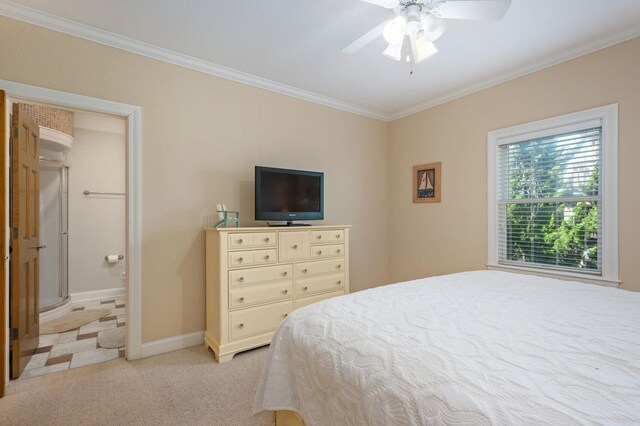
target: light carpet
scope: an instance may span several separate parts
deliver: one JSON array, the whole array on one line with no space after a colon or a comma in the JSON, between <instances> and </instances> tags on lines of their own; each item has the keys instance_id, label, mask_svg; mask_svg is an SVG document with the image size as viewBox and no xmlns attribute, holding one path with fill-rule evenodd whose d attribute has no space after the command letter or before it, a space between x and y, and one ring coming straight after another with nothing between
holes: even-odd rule
<instances>
[{"instance_id":1,"label":"light carpet","mask_svg":"<svg viewBox=\"0 0 640 426\"><path fill-rule=\"evenodd\" d=\"M108 309L89 309L69 313L41 324L39 330L41 334L49 334L60 333L75 329L88 324L101 318L109 314L112 311Z\"/></svg>"},{"instance_id":2,"label":"light carpet","mask_svg":"<svg viewBox=\"0 0 640 426\"><path fill-rule=\"evenodd\" d=\"M120 359L25 380L9 382L4 398L0 398L0 424L7 425L204 425L236 426L273 424L271 419L263 417L256 419L251 418L251 408L260 374L268 348L261 348L236 355L232 361L224 364L214 362L212 352L201 346L191 348L130 362Z\"/></svg>"},{"instance_id":3,"label":"light carpet","mask_svg":"<svg viewBox=\"0 0 640 426\"><path fill-rule=\"evenodd\" d=\"M125 327L119 327L114 329L102 331L98 332L98 343L100 347L105 348L120 348L125 346Z\"/></svg>"}]
</instances>

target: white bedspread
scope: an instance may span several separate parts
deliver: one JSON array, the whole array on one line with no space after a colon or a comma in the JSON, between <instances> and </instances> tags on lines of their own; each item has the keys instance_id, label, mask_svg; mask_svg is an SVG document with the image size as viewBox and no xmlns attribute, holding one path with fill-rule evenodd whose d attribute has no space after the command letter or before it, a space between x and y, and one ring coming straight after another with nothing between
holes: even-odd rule
<instances>
[{"instance_id":1,"label":"white bedspread","mask_svg":"<svg viewBox=\"0 0 640 426\"><path fill-rule=\"evenodd\" d=\"M298 412L308 426L321 425L556 424L640 424L640 294L606 287L501 272L479 271L424 279L381 287L322 302L294 311L281 326L274 337L254 402L254 411L285 409Z\"/></svg>"}]
</instances>

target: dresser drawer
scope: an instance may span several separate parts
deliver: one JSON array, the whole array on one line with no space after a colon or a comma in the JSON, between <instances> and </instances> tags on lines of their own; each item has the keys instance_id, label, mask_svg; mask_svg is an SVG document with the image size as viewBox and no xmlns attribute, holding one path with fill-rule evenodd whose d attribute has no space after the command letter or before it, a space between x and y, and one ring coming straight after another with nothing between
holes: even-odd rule
<instances>
[{"instance_id":1,"label":"dresser drawer","mask_svg":"<svg viewBox=\"0 0 640 426\"><path fill-rule=\"evenodd\" d=\"M342 272L345 268L345 263L344 259L333 259L335 260L318 261L300 263L295 265L295 274L296 278L303 278L309 276Z\"/></svg>"},{"instance_id":2,"label":"dresser drawer","mask_svg":"<svg viewBox=\"0 0 640 426\"><path fill-rule=\"evenodd\" d=\"M292 265L288 264L289 265L283 265L263 267L242 269L229 271L229 283L231 286L245 284L253 284L281 280L289 278L292 276Z\"/></svg>"},{"instance_id":3,"label":"dresser drawer","mask_svg":"<svg viewBox=\"0 0 640 426\"><path fill-rule=\"evenodd\" d=\"M318 259L332 257L344 257L344 244L334 244L332 245L323 245L313 246L311 249L311 259Z\"/></svg>"},{"instance_id":4,"label":"dresser drawer","mask_svg":"<svg viewBox=\"0 0 640 426\"><path fill-rule=\"evenodd\" d=\"M230 250L244 248L263 247L276 246L276 236L275 232L267 232L265 233L233 233L228 236L228 246Z\"/></svg>"},{"instance_id":5,"label":"dresser drawer","mask_svg":"<svg viewBox=\"0 0 640 426\"><path fill-rule=\"evenodd\" d=\"M290 261L305 260L309 259L309 231L296 231L292 232L279 232L279 257L281 262Z\"/></svg>"},{"instance_id":6,"label":"dresser drawer","mask_svg":"<svg viewBox=\"0 0 640 426\"><path fill-rule=\"evenodd\" d=\"M329 291L333 290L344 289L346 284L344 274L335 274L337 275L314 277L316 278L302 279L296 280L296 296L305 296L311 294Z\"/></svg>"},{"instance_id":7,"label":"dresser drawer","mask_svg":"<svg viewBox=\"0 0 640 426\"><path fill-rule=\"evenodd\" d=\"M264 250L242 251L229 252L228 256L229 260L228 261L229 267L238 267L273 263L277 263L277 256L276 249L268 249Z\"/></svg>"},{"instance_id":8,"label":"dresser drawer","mask_svg":"<svg viewBox=\"0 0 640 426\"><path fill-rule=\"evenodd\" d=\"M293 298L293 281L289 280L273 284L263 284L255 286L243 287L237 287L230 291L229 296L229 308L233 309L246 307L266 303L281 301Z\"/></svg>"},{"instance_id":9,"label":"dresser drawer","mask_svg":"<svg viewBox=\"0 0 640 426\"><path fill-rule=\"evenodd\" d=\"M344 291L339 291L335 292L323 293L322 294L306 297L296 299L295 304L295 308L297 309L301 307L309 305L313 303L317 302L331 298L340 296L344 295Z\"/></svg>"},{"instance_id":10,"label":"dresser drawer","mask_svg":"<svg viewBox=\"0 0 640 426\"><path fill-rule=\"evenodd\" d=\"M311 231L311 244L325 244L337 242L344 242L345 237L344 230L340 229L341 230L323 230Z\"/></svg>"},{"instance_id":11,"label":"dresser drawer","mask_svg":"<svg viewBox=\"0 0 640 426\"><path fill-rule=\"evenodd\" d=\"M244 309L229 313L230 338L233 340L274 331L282 321L293 309L293 301L287 301L266 306Z\"/></svg>"}]
</instances>

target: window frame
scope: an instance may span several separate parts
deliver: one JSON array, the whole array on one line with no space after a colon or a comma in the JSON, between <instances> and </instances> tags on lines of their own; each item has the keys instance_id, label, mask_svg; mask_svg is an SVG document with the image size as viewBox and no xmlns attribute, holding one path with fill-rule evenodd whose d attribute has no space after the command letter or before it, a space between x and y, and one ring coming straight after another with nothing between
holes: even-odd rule
<instances>
[{"instance_id":1,"label":"window frame","mask_svg":"<svg viewBox=\"0 0 640 426\"><path fill-rule=\"evenodd\" d=\"M487 132L488 174L488 252L487 269L527 273L557 278L572 279L590 283L617 287L620 283L618 272L618 103L604 106ZM581 124L598 119L602 127L601 154L601 180L600 185L602 204L602 233L601 237L602 251L601 274L594 276L593 272L563 271L550 267L498 264L498 243L499 239L498 220L498 201L497 180L498 150L499 146L561 133L568 128L575 128Z\"/></svg>"}]
</instances>

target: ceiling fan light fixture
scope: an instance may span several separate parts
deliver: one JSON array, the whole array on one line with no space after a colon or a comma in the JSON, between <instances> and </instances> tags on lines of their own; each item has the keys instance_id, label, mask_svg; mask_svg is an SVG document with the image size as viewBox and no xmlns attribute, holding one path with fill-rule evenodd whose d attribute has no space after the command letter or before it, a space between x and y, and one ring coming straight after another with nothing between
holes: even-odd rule
<instances>
[{"instance_id":1,"label":"ceiling fan light fixture","mask_svg":"<svg viewBox=\"0 0 640 426\"><path fill-rule=\"evenodd\" d=\"M392 44L396 44L400 42L404 39L405 33L406 23L406 19L402 16L398 16L384 26L383 33L384 38L388 43Z\"/></svg>"},{"instance_id":2,"label":"ceiling fan light fixture","mask_svg":"<svg viewBox=\"0 0 640 426\"><path fill-rule=\"evenodd\" d=\"M380 24L341 50L346 53L353 53L370 43L382 35L389 44L384 51L384 55L400 62L406 57L411 65L411 75L413 71L413 64L421 62L438 52L433 43L441 37L446 29L446 21L451 20L501 20L509 10L512 0L361 0L361 1L393 10L396 16ZM410 46L403 47L405 37L409 37Z\"/></svg>"},{"instance_id":3,"label":"ceiling fan light fixture","mask_svg":"<svg viewBox=\"0 0 640 426\"><path fill-rule=\"evenodd\" d=\"M419 63L425 60L433 55L438 52L435 46L429 41L422 36L411 37L411 47L414 60L415 63Z\"/></svg>"},{"instance_id":4,"label":"ceiling fan light fixture","mask_svg":"<svg viewBox=\"0 0 640 426\"><path fill-rule=\"evenodd\" d=\"M394 44L390 43L387 48L383 51L383 55L391 59L393 59L397 61L401 61L402 57L402 50L404 38L398 43Z\"/></svg>"}]
</instances>

